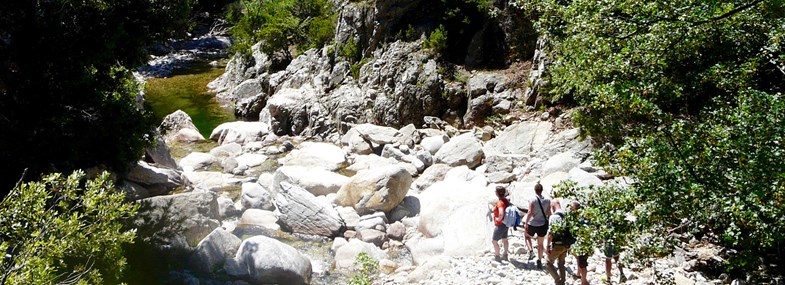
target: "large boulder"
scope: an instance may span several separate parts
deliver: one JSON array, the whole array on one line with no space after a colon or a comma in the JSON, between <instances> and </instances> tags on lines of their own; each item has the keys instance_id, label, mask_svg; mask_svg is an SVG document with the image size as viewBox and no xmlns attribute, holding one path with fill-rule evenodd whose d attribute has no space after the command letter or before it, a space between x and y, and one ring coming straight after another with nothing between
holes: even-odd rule
<instances>
[{"instance_id":1,"label":"large boulder","mask_svg":"<svg viewBox=\"0 0 785 285\"><path fill-rule=\"evenodd\" d=\"M453 138L448 142L444 144L434 156L436 163L441 163L453 166L467 165L471 169L481 164L484 154L482 147L482 143L470 133L467 133Z\"/></svg>"},{"instance_id":2,"label":"large boulder","mask_svg":"<svg viewBox=\"0 0 785 285\"><path fill-rule=\"evenodd\" d=\"M165 142L170 142L176 139L178 133L182 130L193 130L203 141L204 137L199 134L199 131L193 123L192 120L188 114L181 110L178 110L164 117L164 118L158 128L158 130L164 138Z\"/></svg>"},{"instance_id":3,"label":"large boulder","mask_svg":"<svg viewBox=\"0 0 785 285\"><path fill-rule=\"evenodd\" d=\"M273 194L262 186L256 183L243 183L241 193L241 205L246 209L253 209L272 210L274 209L273 200Z\"/></svg>"},{"instance_id":4,"label":"large boulder","mask_svg":"<svg viewBox=\"0 0 785 285\"><path fill-rule=\"evenodd\" d=\"M266 81L261 78L254 78L242 82L229 92L229 98L234 99L235 113L239 116L249 118L257 116L267 101L269 87Z\"/></svg>"},{"instance_id":5,"label":"large boulder","mask_svg":"<svg viewBox=\"0 0 785 285\"><path fill-rule=\"evenodd\" d=\"M546 175L557 172L567 172L581 163L580 159L576 155L575 153L569 152L564 152L551 157L543 164L541 174Z\"/></svg>"},{"instance_id":6,"label":"large boulder","mask_svg":"<svg viewBox=\"0 0 785 285\"><path fill-rule=\"evenodd\" d=\"M488 184L488 180L484 174L477 171L474 171L465 166L456 167L449 170L445 175L443 181L464 184L478 188L483 188Z\"/></svg>"},{"instance_id":7,"label":"large boulder","mask_svg":"<svg viewBox=\"0 0 785 285\"><path fill-rule=\"evenodd\" d=\"M268 229L276 231L281 229L278 223L279 217L273 212L264 210L256 209L246 209L243 213L238 223L238 227L246 226L247 227L259 227Z\"/></svg>"},{"instance_id":8,"label":"large boulder","mask_svg":"<svg viewBox=\"0 0 785 285\"><path fill-rule=\"evenodd\" d=\"M182 185L181 173L175 169L160 168L150 165L140 160L126 175L127 180L138 184L144 187L154 196L164 194Z\"/></svg>"},{"instance_id":9,"label":"large boulder","mask_svg":"<svg viewBox=\"0 0 785 285\"><path fill-rule=\"evenodd\" d=\"M189 261L189 268L197 272L210 275L218 270L223 268L225 261L233 257L237 251L241 243L239 238L220 227L214 230L198 244L194 252Z\"/></svg>"},{"instance_id":10,"label":"large boulder","mask_svg":"<svg viewBox=\"0 0 785 285\"><path fill-rule=\"evenodd\" d=\"M387 254L373 244L356 239L351 239L348 243L339 247L336 251L334 261L336 270L350 270L354 269L354 264L357 255L363 252L367 253L369 257L370 257L377 261L387 258Z\"/></svg>"},{"instance_id":11,"label":"large boulder","mask_svg":"<svg viewBox=\"0 0 785 285\"><path fill-rule=\"evenodd\" d=\"M490 140L485 144L484 148L485 154L530 154L536 152L544 147L552 135L552 131L553 125L549 122L524 122L510 126L496 137Z\"/></svg>"},{"instance_id":12,"label":"large boulder","mask_svg":"<svg viewBox=\"0 0 785 285\"><path fill-rule=\"evenodd\" d=\"M395 165L399 163L398 161L392 158L386 157L382 157L375 154L368 155L360 155L354 156L354 162L349 166L345 169L345 173L352 176L358 172L369 169L374 168L387 166L391 165Z\"/></svg>"},{"instance_id":13,"label":"large boulder","mask_svg":"<svg viewBox=\"0 0 785 285\"><path fill-rule=\"evenodd\" d=\"M142 243L164 252L185 253L190 253L198 243L219 225L219 210L215 194L207 192L192 192L173 195L155 197L139 200L140 209L137 214L132 220L132 225L137 228L137 236L141 239Z\"/></svg>"},{"instance_id":14,"label":"large boulder","mask_svg":"<svg viewBox=\"0 0 785 285\"><path fill-rule=\"evenodd\" d=\"M283 182L288 182L303 188L314 195L325 195L338 192L341 187L350 179L340 174L328 171L321 168L308 168L300 166L285 166L277 169L274 176L273 185L276 186Z\"/></svg>"},{"instance_id":15,"label":"large boulder","mask_svg":"<svg viewBox=\"0 0 785 285\"><path fill-rule=\"evenodd\" d=\"M194 152L189 154L185 157L180 160L179 165L183 170L183 171L188 172L198 170L207 170L215 161L214 157L208 153Z\"/></svg>"},{"instance_id":16,"label":"large boulder","mask_svg":"<svg viewBox=\"0 0 785 285\"><path fill-rule=\"evenodd\" d=\"M169 148L163 139L159 136L155 138L154 144L145 149L144 160L149 163L153 163L159 166L167 168L177 169L178 165L172 156Z\"/></svg>"},{"instance_id":17,"label":"large boulder","mask_svg":"<svg viewBox=\"0 0 785 285\"><path fill-rule=\"evenodd\" d=\"M280 190L275 200L275 204L277 208L282 214L281 219L284 224L294 232L299 233L332 237L340 233L344 228L344 224L336 210L324 200L317 199L314 195L299 187L282 181Z\"/></svg>"},{"instance_id":18,"label":"large boulder","mask_svg":"<svg viewBox=\"0 0 785 285\"><path fill-rule=\"evenodd\" d=\"M445 182L440 182L433 185L419 196L421 203L420 220L417 229L427 238L444 237L444 254L452 256L469 256L488 249L493 228L489 202L493 201L494 194L492 190L482 187L473 187L465 183Z\"/></svg>"},{"instance_id":19,"label":"large boulder","mask_svg":"<svg viewBox=\"0 0 785 285\"><path fill-rule=\"evenodd\" d=\"M196 171L194 172L184 172L183 175L185 182L185 184L191 187L196 191L204 192L205 191L218 192L218 191L233 187L242 182L231 175L219 172L205 171Z\"/></svg>"},{"instance_id":20,"label":"large boulder","mask_svg":"<svg viewBox=\"0 0 785 285\"><path fill-rule=\"evenodd\" d=\"M444 164L435 164L425 170L414 182L414 189L421 191L426 189L435 183L443 180L448 171L449 171L454 167Z\"/></svg>"},{"instance_id":21,"label":"large boulder","mask_svg":"<svg viewBox=\"0 0 785 285\"><path fill-rule=\"evenodd\" d=\"M252 122L236 121L221 124L213 130L210 136L210 139L221 144L235 143L244 144L248 142L259 141L263 139L266 134L270 132L270 128L267 124L260 122Z\"/></svg>"},{"instance_id":22,"label":"large boulder","mask_svg":"<svg viewBox=\"0 0 785 285\"><path fill-rule=\"evenodd\" d=\"M381 147L387 144L405 144L405 137L395 128L379 126L371 124L361 124L353 127L342 137L342 143L348 145L351 152L359 154L370 154L381 150Z\"/></svg>"},{"instance_id":23,"label":"large boulder","mask_svg":"<svg viewBox=\"0 0 785 285\"><path fill-rule=\"evenodd\" d=\"M424 149L433 155L437 153L440 148L447 142L450 140L446 135L439 135L423 138L420 143L423 148Z\"/></svg>"},{"instance_id":24,"label":"large boulder","mask_svg":"<svg viewBox=\"0 0 785 285\"><path fill-rule=\"evenodd\" d=\"M571 180L576 182L578 187L588 187L592 186L597 187L602 186L603 184L602 180L595 175L587 172L578 168L572 168L568 173Z\"/></svg>"},{"instance_id":25,"label":"large boulder","mask_svg":"<svg viewBox=\"0 0 785 285\"><path fill-rule=\"evenodd\" d=\"M263 236L254 236L242 242L234 258L227 261L224 267L227 274L244 280L254 284L309 284L311 279L312 267L310 260L292 247L274 239Z\"/></svg>"},{"instance_id":26,"label":"large boulder","mask_svg":"<svg viewBox=\"0 0 785 285\"><path fill-rule=\"evenodd\" d=\"M319 167L329 171L335 171L347 165L346 154L344 150L337 146L327 143L309 142L305 142L300 144L299 148L292 151L280 161L283 166Z\"/></svg>"},{"instance_id":27,"label":"large boulder","mask_svg":"<svg viewBox=\"0 0 785 285\"><path fill-rule=\"evenodd\" d=\"M392 165L358 172L345 184L339 190L335 199L335 203L341 206L351 206L355 208L360 215L378 211L389 212L397 206L404 198L412 182L412 175L404 168L397 165Z\"/></svg>"}]
</instances>

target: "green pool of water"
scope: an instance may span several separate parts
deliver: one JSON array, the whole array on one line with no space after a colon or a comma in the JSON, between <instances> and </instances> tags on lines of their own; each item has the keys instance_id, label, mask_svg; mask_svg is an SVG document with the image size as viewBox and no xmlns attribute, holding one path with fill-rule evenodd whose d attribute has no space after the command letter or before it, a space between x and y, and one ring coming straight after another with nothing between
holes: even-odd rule
<instances>
[{"instance_id":1,"label":"green pool of water","mask_svg":"<svg viewBox=\"0 0 785 285\"><path fill-rule=\"evenodd\" d=\"M153 113L159 122L167 115L179 109L187 113L192 119L194 124L205 137L209 137L213 129L222 123L236 120L232 109L221 106L215 99L215 94L209 92L206 85L224 72L224 66L213 67L205 62L194 64L192 67L176 71L173 76L166 78L154 78L148 79L145 85L145 97L147 106Z\"/></svg>"}]
</instances>

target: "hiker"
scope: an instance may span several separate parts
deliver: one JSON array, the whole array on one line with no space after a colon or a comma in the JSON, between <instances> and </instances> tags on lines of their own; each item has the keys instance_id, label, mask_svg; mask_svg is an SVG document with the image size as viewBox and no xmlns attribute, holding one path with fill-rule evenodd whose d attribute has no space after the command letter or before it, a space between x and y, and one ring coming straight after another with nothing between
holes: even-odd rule
<instances>
[{"instance_id":1,"label":"hiker","mask_svg":"<svg viewBox=\"0 0 785 285\"><path fill-rule=\"evenodd\" d=\"M493 215L495 228L494 229L492 239L492 243L494 247L495 257L495 261L508 260L509 245L508 240L508 227L504 224L503 220L506 207L510 204L509 200L505 197L507 192L505 187L501 186L496 186L495 191L498 198L493 210ZM502 243L504 248L504 254L500 257L500 252L499 239Z\"/></svg>"},{"instance_id":2,"label":"hiker","mask_svg":"<svg viewBox=\"0 0 785 285\"><path fill-rule=\"evenodd\" d=\"M536 235L537 241L537 252L538 254L537 265L538 270L542 268L542 264L541 260L543 256L543 241L548 229L548 220L551 211L550 206L550 199L542 197L543 187L539 182L534 187L536 195L530 201L529 206L529 210L526 216L524 230L528 236L533 237ZM531 245L529 245L529 251L531 256L532 250Z\"/></svg>"},{"instance_id":3,"label":"hiker","mask_svg":"<svg viewBox=\"0 0 785 285\"><path fill-rule=\"evenodd\" d=\"M576 255L577 265L578 271L577 269L578 276L581 281L580 285L588 285L587 276L588 259L588 255ZM578 211L580 210L581 206L579 202L573 201L570 206L571 210L571 215L578 215ZM582 226L585 226L587 223L583 219L578 223Z\"/></svg>"},{"instance_id":4,"label":"hiker","mask_svg":"<svg viewBox=\"0 0 785 285\"><path fill-rule=\"evenodd\" d=\"M552 202L553 213L549 219L549 226L546 241L546 250L547 254L546 259L546 267L548 271L554 279L556 285L563 285L566 281L566 275L565 260L571 244L567 239L569 229L565 222L565 214L558 199ZM558 261L558 274L554 265L554 261Z\"/></svg>"},{"instance_id":5,"label":"hiker","mask_svg":"<svg viewBox=\"0 0 785 285\"><path fill-rule=\"evenodd\" d=\"M605 264L606 280L607 284L611 284L612 270L612 259L616 262L619 272L619 283L623 283L627 280L623 270L623 267L621 263L619 263L619 257L618 244L614 243L613 239L606 239L604 243Z\"/></svg>"}]
</instances>

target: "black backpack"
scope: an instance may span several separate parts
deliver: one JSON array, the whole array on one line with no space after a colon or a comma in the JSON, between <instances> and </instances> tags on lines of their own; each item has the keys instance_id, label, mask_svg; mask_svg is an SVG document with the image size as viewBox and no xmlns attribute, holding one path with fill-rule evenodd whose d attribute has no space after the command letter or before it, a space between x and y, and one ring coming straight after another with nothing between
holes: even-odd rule
<instances>
[{"instance_id":1,"label":"black backpack","mask_svg":"<svg viewBox=\"0 0 785 285\"><path fill-rule=\"evenodd\" d=\"M563 212L554 213L558 215L562 218L562 225L559 229L559 233L553 233L553 243L563 245L568 247L575 243L576 240L570 229L568 222Z\"/></svg>"}]
</instances>

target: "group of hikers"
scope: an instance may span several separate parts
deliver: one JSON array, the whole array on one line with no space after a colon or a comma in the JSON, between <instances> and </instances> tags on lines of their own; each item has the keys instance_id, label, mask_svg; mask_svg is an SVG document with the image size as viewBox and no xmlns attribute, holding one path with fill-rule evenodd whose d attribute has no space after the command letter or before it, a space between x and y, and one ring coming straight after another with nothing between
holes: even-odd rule
<instances>
[{"instance_id":1,"label":"group of hikers","mask_svg":"<svg viewBox=\"0 0 785 285\"><path fill-rule=\"evenodd\" d=\"M538 269L542 269L542 260L545 255L546 269L554 279L556 285L562 285L566 283L566 275L565 260L571 245L575 242L575 238L568 228L564 233L565 212L559 199L552 200L542 196L543 186L539 182L534 186L535 194L528 202L528 208L515 208L526 212L525 218L521 218L525 240L525 244L528 251L528 260L534 259L534 253L531 239L536 237L537 247L537 256L536 265ZM495 190L498 199L493 208L494 229L492 239L496 261L509 260L509 246L508 237L509 227L504 221L505 213L508 207L514 207L506 197L508 193L504 186L497 186ZM623 267L619 262L619 252L612 241L606 241L604 245L606 282L610 285L612 274L612 261L616 262L619 272L619 284L627 281L623 271ZM576 255L577 265L577 274L581 281L581 285L589 284L587 280L588 255ZM571 215L577 215L581 207L580 202L574 201L569 204ZM558 269L553 265L557 261ZM502 246L504 250L500 256ZM519 226L516 221L515 228ZM580 222L585 225L585 221Z\"/></svg>"}]
</instances>

